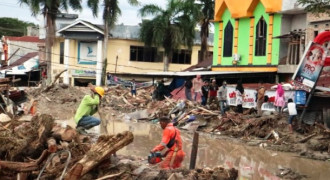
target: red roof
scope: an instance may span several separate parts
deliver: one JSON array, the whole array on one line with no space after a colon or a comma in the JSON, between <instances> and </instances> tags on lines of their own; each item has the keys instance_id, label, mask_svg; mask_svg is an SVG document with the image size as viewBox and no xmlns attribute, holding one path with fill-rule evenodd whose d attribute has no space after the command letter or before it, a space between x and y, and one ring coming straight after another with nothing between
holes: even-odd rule
<instances>
[{"instance_id":1,"label":"red roof","mask_svg":"<svg viewBox=\"0 0 330 180\"><path fill-rule=\"evenodd\" d=\"M8 69L12 68L16 66L22 65L25 62L34 57L38 55L38 52L30 52L32 53L28 53L20 58L10 65L8 66L1 67L0 70Z\"/></svg>"},{"instance_id":2,"label":"red roof","mask_svg":"<svg viewBox=\"0 0 330 180\"><path fill-rule=\"evenodd\" d=\"M5 36L5 40L16 41L29 42L44 43L45 41L41 39L38 38L40 37L30 36L14 37L9 36Z\"/></svg>"}]
</instances>

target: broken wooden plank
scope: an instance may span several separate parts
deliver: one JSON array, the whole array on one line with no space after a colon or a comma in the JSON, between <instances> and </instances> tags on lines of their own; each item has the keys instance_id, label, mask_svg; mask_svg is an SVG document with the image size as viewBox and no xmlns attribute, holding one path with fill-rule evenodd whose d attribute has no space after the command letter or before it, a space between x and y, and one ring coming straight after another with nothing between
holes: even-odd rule
<instances>
[{"instance_id":1,"label":"broken wooden plank","mask_svg":"<svg viewBox=\"0 0 330 180\"><path fill-rule=\"evenodd\" d=\"M92 145L91 149L90 149L82 159L75 164L67 174L65 178L67 180L74 180L79 179L88 172L95 167L110 155L113 154L120 149L126 146L132 142L134 138L132 132L128 131L123 132L114 136L104 135L103 135L99 137L96 144ZM82 170L76 170L81 168L82 166Z\"/></svg>"},{"instance_id":2,"label":"broken wooden plank","mask_svg":"<svg viewBox=\"0 0 330 180\"><path fill-rule=\"evenodd\" d=\"M22 162L4 161L0 161L0 164L1 170L9 170L17 172L25 172L32 171L36 170L40 168L39 166L41 162L42 162L47 158L49 154L47 150L44 150L41 155L36 161L32 162Z\"/></svg>"},{"instance_id":3,"label":"broken wooden plank","mask_svg":"<svg viewBox=\"0 0 330 180\"><path fill-rule=\"evenodd\" d=\"M95 180L103 180L113 178L119 176L120 176L125 172L120 172L120 173L108 175L102 177Z\"/></svg>"},{"instance_id":4,"label":"broken wooden plank","mask_svg":"<svg viewBox=\"0 0 330 180\"><path fill-rule=\"evenodd\" d=\"M298 141L300 143L304 143L308 141L308 140L317 135L317 133L314 133Z\"/></svg>"},{"instance_id":5,"label":"broken wooden plank","mask_svg":"<svg viewBox=\"0 0 330 180\"><path fill-rule=\"evenodd\" d=\"M66 72L68 70L66 69L62 71L56 75L52 83L46 87L43 91L43 92L47 92L52 88L53 88L57 80L58 80L62 73Z\"/></svg>"},{"instance_id":6,"label":"broken wooden plank","mask_svg":"<svg viewBox=\"0 0 330 180\"><path fill-rule=\"evenodd\" d=\"M220 115L213 112L202 107L197 106L197 108L201 110L209 113L209 114L216 115Z\"/></svg>"}]
</instances>

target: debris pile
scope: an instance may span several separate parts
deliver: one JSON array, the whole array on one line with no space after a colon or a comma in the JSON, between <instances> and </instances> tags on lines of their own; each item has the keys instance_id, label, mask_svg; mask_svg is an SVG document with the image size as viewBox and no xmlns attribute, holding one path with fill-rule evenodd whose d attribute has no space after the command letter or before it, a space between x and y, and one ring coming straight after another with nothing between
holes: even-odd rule
<instances>
[{"instance_id":1,"label":"debris pile","mask_svg":"<svg viewBox=\"0 0 330 180\"><path fill-rule=\"evenodd\" d=\"M172 179L176 176L183 177L183 179L209 179L210 176L214 179L237 179L238 172L234 169L228 170L219 167L212 170L208 169L187 170L183 169L171 170L160 170L155 166L146 165L147 161L132 157L120 156L111 156L112 154L131 143L134 138L132 133L128 131L114 135L102 135L98 137L94 135L87 136L79 135L71 126L63 127L59 124L56 124L53 117L49 115L44 114L33 117L30 122L13 120L9 122L0 124L0 162L1 168L0 175L0 179L13 179L18 176L23 179L65 179L69 180L86 179L160 179Z\"/></svg>"},{"instance_id":2,"label":"debris pile","mask_svg":"<svg viewBox=\"0 0 330 180\"><path fill-rule=\"evenodd\" d=\"M330 148L328 144L330 136L328 129L321 124L307 125L304 124L298 128L298 123L294 122L293 126L297 131L292 134L289 131L287 125L287 116L285 113L281 116L273 114L265 115L261 117L256 117L256 113L254 109L248 109L242 114L237 114L232 109L226 112L226 116L221 116L219 111L212 108L217 106L211 104L210 108L202 106L195 102L166 98L162 101L157 101L152 99L153 86L142 87L137 90L137 96L133 97L130 92L130 89L120 86L114 86L105 88L107 92L101 103L101 111L107 118L109 114L124 119L137 121L142 120L146 120L154 123L158 123L158 118L162 116L169 116L178 128L189 130L195 130L238 138L249 145L258 146L268 149L279 151L293 152L298 153L302 156L314 159L325 160L330 158ZM86 94L90 93L90 89L83 87L70 87L57 84L46 92L41 89L36 89L29 92L30 96L39 100L38 108L39 112L51 114L56 119L69 119L73 117L82 97Z\"/></svg>"}]
</instances>

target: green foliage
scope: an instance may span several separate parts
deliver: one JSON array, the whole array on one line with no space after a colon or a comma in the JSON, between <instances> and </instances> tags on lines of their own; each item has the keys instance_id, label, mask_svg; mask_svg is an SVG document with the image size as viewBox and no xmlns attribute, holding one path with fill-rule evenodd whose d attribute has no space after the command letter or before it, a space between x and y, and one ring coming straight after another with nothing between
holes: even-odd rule
<instances>
[{"instance_id":1,"label":"green foliage","mask_svg":"<svg viewBox=\"0 0 330 180\"><path fill-rule=\"evenodd\" d=\"M41 13L46 16L50 16L54 21L56 18L56 14L61 13L61 10L63 10L67 11L70 6L73 10L81 10L82 8L81 4L81 0L20 0L18 1L22 4L25 4L29 6L33 16L35 16Z\"/></svg>"},{"instance_id":2,"label":"green foliage","mask_svg":"<svg viewBox=\"0 0 330 180\"><path fill-rule=\"evenodd\" d=\"M195 34L195 27L200 16L198 8L193 1L189 0L168 0L168 3L165 9L163 9L155 4L151 4L143 6L139 11L141 16L145 17L149 15L153 16L153 19L149 20L144 20L141 25L140 35L140 39L148 46L152 46L163 47L165 51L165 55L171 59L172 52L178 49L182 45L188 46L190 48L192 47Z\"/></svg>"},{"instance_id":3,"label":"green foliage","mask_svg":"<svg viewBox=\"0 0 330 180\"><path fill-rule=\"evenodd\" d=\"M330 14L330 0L298 0L298 2L299 4L304 6L306 11L313 13L313 14L326 13Z\"/></svg>"},{"instance_id":4,"label":"green foliage","mask_svg":"<svg viewBox=\"0 0 330 180\"><path fill-rule=\"evenodd\" d=\"M112 27L116 23L119 16L120 14L121 16L121 11L118 4L120 2L117 0L104 0L100 2L102 2L103 10L102 18L103 18L105 24L108 24L109 27ZM88 0L87 3L88 7L91 9L94 16L97 17L98 9L100 1L101 0ZM126 0L130 3L129 4L136 6L140 4L139 3L138 0Z\"/></svg>"},{"instance_id":5,"label":"green foliage","mask_svg":"<svg viewBox=\"0 0 330 180\"><path fill-rule=\"evenodd\" d=\"M27 22L22 21L16 18L12 18L2 17L4 18L0 18L0 37L5 36L24 36L26 33L26 28L29 26L36 26L35 24Z\"/></svg>"}]
</instances>

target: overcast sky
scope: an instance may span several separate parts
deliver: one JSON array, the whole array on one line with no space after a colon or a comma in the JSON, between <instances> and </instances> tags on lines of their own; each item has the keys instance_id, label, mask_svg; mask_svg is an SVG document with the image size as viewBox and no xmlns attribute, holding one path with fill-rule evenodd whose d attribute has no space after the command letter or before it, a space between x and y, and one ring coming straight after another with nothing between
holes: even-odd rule
<instances>
[{"instance_id":1,"label":"overcast sky","mask_svg":"<svg viewBox=\"0 0 330 180\"><path fill-rule=\"evenodd\" d=\"M0 0L0 17L8 17L17 18L21 20L26 21L32 22L39 25L38 19L32 16L29 8L25 5L20 5L17 0ZM142 7L133 7L128 4L127 0L118 0L119 4L122 14L119 18L117 24L121 24L122 23L126 25L136 25L141 22L141 18L137 12ZM99 8L99 13L98 18L94 18L89 8L87 8L86 0L83 0L83 10L80 12L76 12L69 9L69 13L74 13L79 14L79 18L85 20L89 21L96 24L102 24L102 12L103 8L101 5ZM167 1L161 0L139 0L142 5L147 4L154 3L160 6L165 7Z\"/></svg>"}]
</instances>

